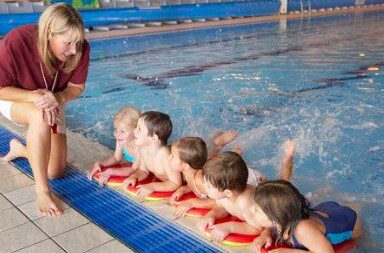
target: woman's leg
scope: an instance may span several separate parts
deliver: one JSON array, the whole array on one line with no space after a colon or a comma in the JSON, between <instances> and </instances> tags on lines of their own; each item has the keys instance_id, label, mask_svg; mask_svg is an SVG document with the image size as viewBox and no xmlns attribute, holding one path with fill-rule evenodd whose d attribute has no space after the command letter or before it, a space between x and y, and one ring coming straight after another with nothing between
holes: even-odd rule
<instances>
[{"instance_id":1,"label":"woman's leg","mask_svg":"<svg viewBox=\"0 0 384 253\"><path fill-rule=\"evenodd\" d=\"M55 134L51 133L51 148L48 166L48 176L50 179L54 179L64 177L65 170L65 166L67 161L67 142L66 135L61 133Z\"/></svg>"},{"instance_id":2,"label":"woman's leg","mask_svg":"<svg viewBox=\"0 0 384 253\"><path fill-rule=\"evenodd\" d=\"M51 147L53 147L56 151L57 143L55 142L61 142L63 137L51 138L51 127L43 120L42 113L36 109L32 103L14 103L11 108L11 117L13 121L19 124L28 125L27 137L26 139L27 145L25 154L28 159L34 175L36 185L37 201L37 209L43 214L47 216L56 216L61 213L57 205L53 200L50 191L50 187L47 180L48 171L53 175L58 170L53 166L59 163L50 161ZM49 171L48 166L49 164L51 169ZM51 145L51 141L55 143ZM65 155L66 153L66 147L65 149Z\"/></svg>"}]
</instances>

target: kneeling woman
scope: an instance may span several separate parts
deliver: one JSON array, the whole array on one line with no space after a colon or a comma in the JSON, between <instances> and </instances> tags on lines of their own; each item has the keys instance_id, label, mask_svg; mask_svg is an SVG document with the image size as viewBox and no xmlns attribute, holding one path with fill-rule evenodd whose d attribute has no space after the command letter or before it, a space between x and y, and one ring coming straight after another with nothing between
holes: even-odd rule
<instances>
[{"instance_id":1,"label":"kneeling woman","mask_svg":"<svg viewBox=\"0 0 384 253\"><path fill-rule=\"evenodd\" d=\"M64 104L71 100L75 100L84 90L89 64L89 45L84 38L84 25L79 13L72 7L64 3L60 3L49 6L42 14L37 25L27 25L14 29L3 38L0 47L0 111L7 118L17 124L28 125L25 147L15 139L10 142L10 152L2 159L9 161L17 157L27 157L31 166L36 183L37 203L38 210L44 215L55 217L62 212L53 199L47 179L62 177L65 171L67 149Z\"/></svg>"}]
</instances>

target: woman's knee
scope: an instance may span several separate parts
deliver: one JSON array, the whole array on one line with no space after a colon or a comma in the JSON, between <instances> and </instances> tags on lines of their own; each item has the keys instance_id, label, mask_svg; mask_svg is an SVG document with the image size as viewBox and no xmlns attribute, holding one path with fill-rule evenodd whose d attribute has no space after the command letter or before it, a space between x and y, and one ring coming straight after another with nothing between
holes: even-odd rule
<instances>
[{"instance_id":1,"label":"woman's knee","mask_svg":"<svg viewBox=\"0 0 384 253\"><path fill-rule=\"evenodd\" d=\"M65 164L63 165L57 165L54 167L49 167L48 170L47 175L49 179L54 179L63 178L65 175Z\"/></svg>"}]
</instances>

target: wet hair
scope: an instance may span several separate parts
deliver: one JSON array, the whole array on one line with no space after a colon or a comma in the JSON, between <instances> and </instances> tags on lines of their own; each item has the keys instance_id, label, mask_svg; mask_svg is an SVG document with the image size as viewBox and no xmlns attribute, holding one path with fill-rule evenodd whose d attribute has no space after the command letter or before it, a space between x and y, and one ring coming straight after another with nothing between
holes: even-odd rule
<instances>
[{"instance_id":1,"label":"wet hair","mask_svg":"<svg viewBox=\"0 0 384 253\"><path fill-rule=\"evenodd\" d=\"M308 201L290 182L283 180L272 180L270 181L266 181L258 185L254 193L254 200L256 205L265 213L268 218L275 226L278 225L282 228L278 233L276 243L280 244L284 242L289 244L289 239L285 240L283 235L287 233L290 239L297 224L304 219L309 219L311 209Z\"/></svg>"},{"instance_id":2,"label":"wet hair","mask_svg":"<svg viewBox=\"0 0 384 253\"><path fill-rule=\"evenodd\" d=\"M155 133L156 134L161 142L162 145L167 145L168 138L169 138L172 132L172 123L169 115L161 112L153 111L148 111L144 113L143 113L141 118L146 126L148 130L148 134L152 137Z\"/></svg>"},{"instance_id":3,"label":"wet hair","mask_svg":"<svg viewBox=\"0 0 384 253\"><path fill-rule=\"evenodd\" d=\"M121 123L132 129L132 130L136 128L137 124L138 121L141 116L141 112L136 108L132 106L127 106L123 108L122 108L116 112L114 119L114 122L117 123Z\"/></svg>"},{"instance_id":4,"label":"wet hair","mask_svg":"<svg viewBox=\"0 0 384 253\"><path fill-rule=\"evenodd\" d=\"M184 137L172 143L177 147L179 153L179 157L181 161L188 164L192 169L197 170L201 170L207 161L208 154L207 149L206 143L202 139L198 137Z\"/></svg>"},{"instance_id":5,"label":"wet hair","mask_svg":"<svg viewBox=\"0 0 384 253\"><path fill-rule=\"evenodd\" d=\"M203 168L203 175L205 179L212 184L212 186L222 191L227 189L242 192L245 190L247 184L248 176L248 170L246 165L244 161L240 155L231 151L226 152L222 152L211 158L206 162Z\"/></svg>"}]
</instances>

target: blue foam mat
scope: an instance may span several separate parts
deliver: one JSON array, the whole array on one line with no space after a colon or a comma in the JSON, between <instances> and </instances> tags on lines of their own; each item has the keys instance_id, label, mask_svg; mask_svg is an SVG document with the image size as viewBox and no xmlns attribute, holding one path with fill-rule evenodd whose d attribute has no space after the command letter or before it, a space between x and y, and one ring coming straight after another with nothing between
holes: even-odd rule
<instances>
[{"instance_id":1,"label":"blue foam mat","mask_svg":"<svg viewBox=\"0 0 384 253\"><path fill-rule=\"evenodd\" d=\"M62 179L50 180L53 192L72 207L97 224L114 237L137 252L220 252L220 250L200 239L186 230L154 213L146 207L142 206L126 197L111 189L99 187L95 182L89 181L84 173L79 171L74 168L67 166L66 171L66 177ZM17 138L23 142L25 141L18 136L0 126L0 155L6 154L9 150L9 143L11 139ZM32 171L26 158L14 159L13 164L26 174L32 177Z\"/></svg>"}]
</instances>

